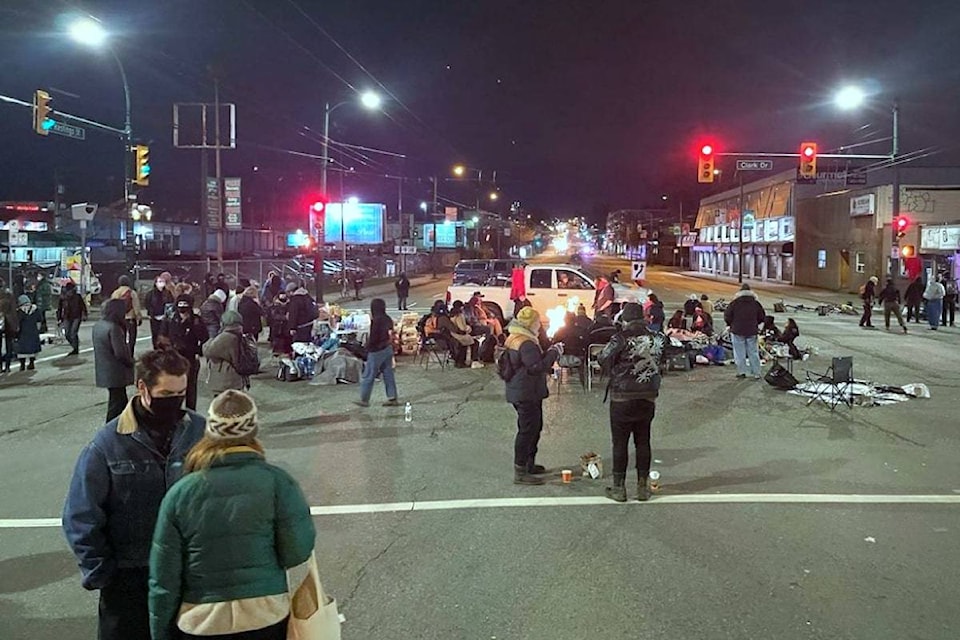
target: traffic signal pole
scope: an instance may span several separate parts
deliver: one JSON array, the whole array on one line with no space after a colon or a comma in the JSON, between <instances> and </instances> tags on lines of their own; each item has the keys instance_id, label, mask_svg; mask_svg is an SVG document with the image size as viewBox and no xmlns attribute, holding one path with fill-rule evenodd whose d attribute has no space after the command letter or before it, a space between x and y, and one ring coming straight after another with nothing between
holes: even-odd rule
<instances>
[{"instance_id":1,"label":"traffic signal pole","mask_svg":"<svg viewBox=\"0 0 960 640\"><path fill-rule=\"evenodd\" d=\"M744 209L744 193L743 172L738 170L739 184L739 203L738 207L739 211L738 218L739 218L738 249L738 283L743 283L743 268L744 264L743 255L743 233L744 229L743 225Z\"/></svg>"}]
</instances>

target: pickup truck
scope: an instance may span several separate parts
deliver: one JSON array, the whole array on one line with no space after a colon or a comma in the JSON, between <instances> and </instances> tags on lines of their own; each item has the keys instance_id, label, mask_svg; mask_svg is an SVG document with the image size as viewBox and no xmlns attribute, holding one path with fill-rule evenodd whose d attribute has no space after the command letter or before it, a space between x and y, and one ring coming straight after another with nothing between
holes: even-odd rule
<instances>
[{"instance_id":1,"label":"pickup truck","mask_svg":"<svg viewBox=\"0 0 960 640\"><path fill-rule=\"evenodd\" d=\"M566 264L529 264L524 267L526 296L543 317L552 319L558 315L561 319L564 311L575 311L579 304L583 304L589 316L593 315L592 306L596 290L596 281L577 266ZM446 298L448 304L457 300L468 301L474 292L479 291L483 296L484 306L503 320L509 320L513 314L514 302L510 299L511 285L509 281L500 286L454 285L448 287ZM651 290L631 284L614 284L615 303L622 303L631 300L642 303ZM557 315L557 307L563 308Z\"/></svg>"}]
</instances>

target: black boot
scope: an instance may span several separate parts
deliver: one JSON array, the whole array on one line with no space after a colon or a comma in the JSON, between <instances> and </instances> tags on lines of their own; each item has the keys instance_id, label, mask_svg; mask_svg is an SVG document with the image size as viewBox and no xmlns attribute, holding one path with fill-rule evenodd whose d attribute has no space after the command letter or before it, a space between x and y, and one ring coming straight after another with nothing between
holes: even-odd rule
<instances>
[{"instance_id":1,"label":"black boot","mask_svg":"<svg viewBox=\"0 0 960 640\"><path fill-rule=\"evenodd\" d=\"M548 471L544 466L535 463L535 459L536 458L532 457L528 459L527 471L529 474L540 475L544 474Z\"/></svg>"},{"instance_id":2,"label":"black boot","mask_svg":"<svg viewBox=\"0 0 960 640\"><path fill-rule=\"evenodd\" d=\"M26 368L26 360L24 359L19 359L20 366L20 370L21 372L25 370Z\"/></svg>"},{"instance_id":3,"label":"black boot","mask_svg":"<svg viewBox=\"0 0 960 640\"><path fill-rule=\"evenodd\" d=\"M607 498L619 502L626 502L627 498L625 486L625 473L619 473L613 472L613 485L605 488L605 494Z\"/></svg>"},{"instance_id":4,"label":"black boot","mask_svg":"<svg viewBox=\"0 0 960 640\"><path fill-rule=\"evenodd\" d=\"M27 367L28 370L34 370L35 368L35 360L34 358L30 358Z\"/></svg>"},{"instance_id":5,"label":"black boot","mask_svg":"<svg viewBox=\"0 0 960 640\"><path fill-rule=\"evenodd\" d=\"M543 485L543 479L529 473L526 466L522 466L514 465L514 470L515 470L513 483L521 485Z\"/></svg>"},{"instance_id":6,"label":"black boot","mask_svg":"<svg viewBox=\"0 0 960 640\"><path fill-rule=\"evenodd\" d=\"M648 501L652 494L646 474L640 475L638 472L637 493L637 501Z\"/></svg>"}]
</instances>

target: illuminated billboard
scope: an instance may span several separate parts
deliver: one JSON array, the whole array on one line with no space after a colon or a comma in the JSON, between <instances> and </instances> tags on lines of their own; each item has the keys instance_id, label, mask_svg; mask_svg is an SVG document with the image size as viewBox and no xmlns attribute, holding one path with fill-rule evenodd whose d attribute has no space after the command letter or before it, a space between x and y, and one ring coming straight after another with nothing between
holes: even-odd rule
<instances>
[{"instance_id":1,"label":"illuminated billboard","mask_svg":"<svg viewBox=\"0 0 960 640\"><path fill-rule=\"evenodd\" d=\"M383 235L386 205L373 203L345 202L347 203L328 203L325 209L324 242L330 244L339 243L341 239L341 224L343 224L344 240L349 244L383 244Z\"/></svg>"},{"instance_id":2,"label":"illuminated billboard","mask_svg":"<svg viewBox=\"0 0 960 640\"><path fill-rule=\"evenodd\" d=\"M436 224L430 223L423 224L423 230L422 235L424 248L429 249L433 247L433 243L434 227L436 230L437 248L456 248L458 245L458 228L462 228L462 223L458 222L443 221Z\"/></svg>"}]
</instances>

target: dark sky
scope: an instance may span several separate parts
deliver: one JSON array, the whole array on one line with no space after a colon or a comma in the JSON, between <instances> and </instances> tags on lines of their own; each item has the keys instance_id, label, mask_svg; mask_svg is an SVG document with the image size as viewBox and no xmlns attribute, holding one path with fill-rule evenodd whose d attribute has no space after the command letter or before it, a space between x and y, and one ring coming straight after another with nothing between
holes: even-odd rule
<instances>
[{"instance_id":1,"label":"dark sky","mask_svg":"<svg viewBox=\"0 0 960 640\"><path fill-rule=\"evenodd\" d=\"M938 144L946 150L921 161L926 164L959 163L956 144L960 136L960 3L953 0L845 0L841 2L756 0L458 1L287 0L7 1L0 10L0 93L28 100L36 87L53 89L57 108L120 126L123 94L111 59L84 49L64 38L57 25L71 9L87 9L116 33L115 45L130 75L135 136L152 144L154 178L144 195L166 211L192 214L200 200L199 153L171 149L171 103L212 100L211 72L222 78L222 99L239 105L239 149L224 154L225 174L243 176L247 193L263 204L278 193L289 199L308 196L318 188L318 163L276 149L320 155L323 101L338 102L381 82L395 97L379 115L347 105L335 112L332 138L407 154L404 162L377 156L373 168L349 159L358 173L406 175L406 204L428 197L427 175L447 175L456 161L497 173L504 198L553 214L589 211L598 206L629 207L657 205L661 193L682 196L690 208L705 191L694 182L697 143L712 139L720 150L795 151L801 140L819 141L822 150L861 139L856 128L869 123L875 136L890 135L889 105L900 98L904 151ZM105 200L120 193L121 143L91 130L85 143L32 134L29 109L0 104L0 200L50 198L56 170L68 188L67 200ZM870 109L842 115L829 102L835 87L856 80L876 90ZM345 180L344 193L396 205L396 181L354 174ZM472 186L442 181L441 196L472 203ZM323 34L324 30L370 71L371 79ZM340 179L331 173L331 195L336 197ZM888 142L865 151L886 152Z\"/></svg>"}]
</instances>

